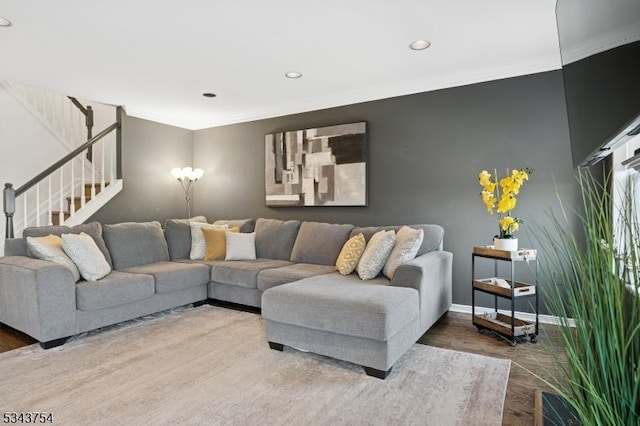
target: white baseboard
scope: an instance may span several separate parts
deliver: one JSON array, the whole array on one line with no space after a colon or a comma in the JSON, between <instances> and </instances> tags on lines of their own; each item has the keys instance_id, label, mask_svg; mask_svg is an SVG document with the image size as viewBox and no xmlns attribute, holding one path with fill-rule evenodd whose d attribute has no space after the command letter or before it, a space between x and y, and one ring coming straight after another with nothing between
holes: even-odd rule
<instances>
[{"instance_id":1,"label":"white baseboard","mask_svg":"<svg viewBox=\"0 0 640 426\"><path fill-rule=\"evenodd\" d=\"M550 315L539 315L538 319L539 323L557 325L561 325L561 321L558 317ZM450 311L455 312L470 314L472 313L472 308L470 305L452 304ZM520 319L531 322L535 322L535 313L515 311L515 316ZM475 310L479 313L494 312L494 308L476 306ZM499 308L498 312L506 315L510 315L510 311ZM569 318L569 325L573 327L575 326L574 320Z\"/></svg>"}]
</instances>

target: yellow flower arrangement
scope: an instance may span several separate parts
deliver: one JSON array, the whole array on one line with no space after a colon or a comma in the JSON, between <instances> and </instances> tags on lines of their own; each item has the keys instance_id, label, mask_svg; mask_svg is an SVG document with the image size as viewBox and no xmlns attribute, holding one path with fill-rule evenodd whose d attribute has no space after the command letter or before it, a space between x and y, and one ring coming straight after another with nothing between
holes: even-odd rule
<instances>
[{"instance_id":1,"label":"yellow flower arrangement","mask_svg":"<svg viewBox=\"0 0 640 426\"><path fill-rule=\"evenodd\" d=\"M491 174L484 169L478 175L479 183L483 188L480 194L488 212L492 215L496 210L499 215L498 223L500 232L498 238L514 238L513 233L518 231L520 224L523 223L522 219L512 216L511 212L516 206L516 195L518 195L522 186L528 179L533 170L526 168L522 169L514 169L503 178L498 181L497 171L494 169L495 181Z\"/></svg>"}]
</instances>

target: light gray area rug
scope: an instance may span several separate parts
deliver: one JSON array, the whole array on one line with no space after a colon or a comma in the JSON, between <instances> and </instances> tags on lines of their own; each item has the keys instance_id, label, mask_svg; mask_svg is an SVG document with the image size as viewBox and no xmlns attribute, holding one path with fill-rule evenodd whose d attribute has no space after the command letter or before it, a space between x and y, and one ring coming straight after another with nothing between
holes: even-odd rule
<instances>
[{"instance_id":1,"label":"light gray area rug","mask_svg":"<svg viewBox=\"0 0 640 426\"><path fill-rule=\"evenodd\" d=\"M510 361L415 344L398 362L386 380L367 377L360 366L287 348L282 352L270 350L265 342L263 321L259 315L217 307L203 306L184 310L83 336L60 347L45 351L35 345L0 354L0 405L3 411L22 412L31 411L52 412L55 425L99 424L114 425L144 424L263 425L500 425L510 366Z\"/></svg>"}]
</instances>

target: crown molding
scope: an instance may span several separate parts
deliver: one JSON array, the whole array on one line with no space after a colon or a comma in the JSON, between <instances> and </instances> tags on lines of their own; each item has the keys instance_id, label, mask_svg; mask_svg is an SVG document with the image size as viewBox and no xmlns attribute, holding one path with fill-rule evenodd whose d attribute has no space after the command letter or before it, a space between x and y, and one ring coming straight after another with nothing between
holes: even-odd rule
<instances>
[{"instance_id":1,"label":"crown molding","mask_svg":"<svg viewBox=\"0 0 640 426\"><path fill-rule=\"evenodd\" d=\"M562 63L566 65L605 51L630 43L635 42L640 40L640 22L639 22L598 36L582 42L568 48L562 49Z\"/></svg>"},{"instance_id":2,"label":"crown molding","mask_svg":"<svg viewBox=\"0 0 640 426\"><path fill-rule=\"evenodd\" d=\"M560 53L523 63L503 64L482 69L476 69L472 72L462 71L455 73L450 73L438 77L431 75L428 80L423 79L417 80L402 81L392 84L372 87L362 90L349 91L311 99L301 102L290 102L263 109L257 109L240 113L209 119L205 123L201 120L186 120L174 117L163 116L128 107L128 115L192 130L200 130L208 128L254 121L349 105L450 88L527 75L561 69Z\"/></svg>"}]
</instances>

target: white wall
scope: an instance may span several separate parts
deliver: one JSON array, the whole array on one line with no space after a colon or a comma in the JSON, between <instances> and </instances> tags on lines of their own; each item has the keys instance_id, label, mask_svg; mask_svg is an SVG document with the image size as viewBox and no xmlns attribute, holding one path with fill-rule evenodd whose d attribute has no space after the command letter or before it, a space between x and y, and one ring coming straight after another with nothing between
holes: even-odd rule
<instances>
[{"instance_id":1,"label":"white wall","mask_svg":"<svg viewBox=\"0 0 640 426\"><path fill-rule=\"evenodd\" d=\"M65 155L68 151L49 130L0 84L0 184L3 188L6 182L13 183L15 188L20 186L60 158Z\"/></svg>"}]
</instances>

